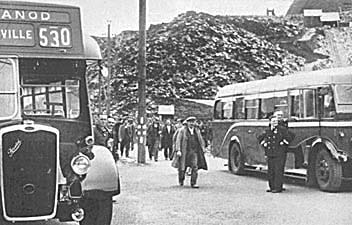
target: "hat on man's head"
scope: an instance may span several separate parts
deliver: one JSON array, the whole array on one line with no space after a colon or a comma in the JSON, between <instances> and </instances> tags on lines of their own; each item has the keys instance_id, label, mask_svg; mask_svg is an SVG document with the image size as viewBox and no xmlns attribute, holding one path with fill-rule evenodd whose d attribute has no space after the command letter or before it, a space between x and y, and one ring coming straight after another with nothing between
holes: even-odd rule
<instances>
[{"instance_id":1,"label":"hat on man's head","mask_svg":"<svg viewBox=\"0 0 352 225\"><path fill-rule=\"evenodd\" d=\"M100 115L99 116L100 119L104 119L107 120L108 118L108 116L104 114Z\"/></svg>"},{"instance_id":2,"label":"hat on man's head","mask_svg":"<svg viewBox=\"0 0 352 225\"><path fill-rule=\"evenodd\" d=\"M114 119L110 117L109 119L108 117L108 122L111 123L115 123L116 121Z\"/></svg>"},{"instance_id":3,"label":"hat on man's head","mask_svg":"<svg viewBox=\"0 0 352 225\"><path fill-rule=\"evenodd\" d=\"M192 116L190 117L189 117L184 121L188 122L192 121L196 121L196 117Z\"/></svg>"}]
</instances>

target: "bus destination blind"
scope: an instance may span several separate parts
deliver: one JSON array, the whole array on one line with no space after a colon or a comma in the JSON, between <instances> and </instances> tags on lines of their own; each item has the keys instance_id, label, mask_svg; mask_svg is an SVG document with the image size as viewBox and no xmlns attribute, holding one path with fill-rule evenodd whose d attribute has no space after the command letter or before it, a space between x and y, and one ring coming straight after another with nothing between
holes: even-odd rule
<instances>
[{"instance_id":1,"label":"bus destination blind","mask_svg":"<svg viewBox=\"0 0 352 225\"><path fill-rule=\"evenodd\" d=\"M71 48L73 44L71 22L69 13L53 11L38 11L14 9L0 9L0 46L16 46L31 47L38 46L44 48Z\"/></svg>"}]
</instances>

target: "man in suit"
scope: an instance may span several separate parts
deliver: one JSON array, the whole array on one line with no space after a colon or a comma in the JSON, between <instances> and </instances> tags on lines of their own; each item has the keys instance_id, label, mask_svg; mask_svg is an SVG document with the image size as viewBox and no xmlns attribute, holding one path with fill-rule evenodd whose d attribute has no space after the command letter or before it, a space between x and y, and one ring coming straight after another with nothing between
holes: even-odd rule
<instances>
[{"instance_id":1,"label":"man in suit","mask_svg":"<svg viewBox=\"0 0 352 225\"><path fill-rule=\"evenodd\" d=\"M165 121L165 124L162 130L161 135L161 148L164 149L164 154L165 160L171 159L172 152L173 150L172 145L172 141L175 130L174 126L172 125L170 120L169 119Z\"/></svg>"},{"instance_id":2,"label":"man in suit","mask_svg":"<svg viewBox=\"0 0 352 225\"><path fill-rule=\"evenodd\" d=\"M135 132L135 127L133 123L133 119L132 118L128 118L122 126L120 126L119 135L121 146L120 145L121 158L123 155L124 149L125 151L125 156L128 157L129 157L129 153L130 149L133 150L133 140Z\"/></svg>"}]
</instances>

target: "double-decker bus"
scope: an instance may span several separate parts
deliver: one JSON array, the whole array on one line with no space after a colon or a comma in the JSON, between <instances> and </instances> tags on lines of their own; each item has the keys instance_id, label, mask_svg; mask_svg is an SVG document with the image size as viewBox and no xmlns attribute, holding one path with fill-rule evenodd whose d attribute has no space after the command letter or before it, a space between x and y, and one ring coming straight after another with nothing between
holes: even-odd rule
<instances>
[{"instance_id":1,"label":"double-decker bus","mask_svg":"<svg viewBox=\"0 0 352 225\"><path fill-rule=\"evenodd\" d=\"M352 152L352 67L346 67L307 72L300 72L287 76L276 76L261 80L234 84L223 87L218 92L214 106L213 133L213 144L212 155L228 159L228 169L235 174L240 174L247 170L252 170L266 172L267 166L263 150L258 142L257 138L269 125L269 117L273 115L275 111L281 111L289 128L295 135L294 141L290 144L285 167L285 175L306 179L309 185L315 185L324 191L338 191L345 180L352 180L352 166L351 162Z\"/></svg>"},{"instance_id":2,"label":"double-decker bus","mask_svg":"<svg viewBox=\"0 0 352 225\"><path fill-rule=\"evenodd\" d=\"M79 7L50 4L9 1L0 1L0 193L0 224L11 223L19 221L36 221L57 218L62 221L76 221L82 224L96 224L98 220L105 224L111 223L112 197L119 193L119 179L117 167L110 151L102 146L95 146L92 134L92 125L87 88L86 71L90 60L101 60L99 45L91 38L85 38L82 34Z\"/></svg>"}]
</instances>

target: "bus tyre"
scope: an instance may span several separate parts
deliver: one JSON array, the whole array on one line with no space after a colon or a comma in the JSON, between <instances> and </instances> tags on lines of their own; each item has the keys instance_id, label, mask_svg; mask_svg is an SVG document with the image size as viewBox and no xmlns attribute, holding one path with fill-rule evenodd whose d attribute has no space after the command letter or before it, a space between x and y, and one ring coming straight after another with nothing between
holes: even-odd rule
<instances>
[{"instance_id":1,"label":"bus tyre","mask_svg":"<svg viewBox=\"0 0 352 225\"><path fill-rule=\"evenodd\" d=\"M325 149L321 149L317 154L315 162L315 173L316 179L320 189L323 191L337 191L340 189L342 182L342 167L340 163L331 157L330 153Z\"/></svg>"},{"instance_id":2,"label":"bus tyre","mask_svg":"<svg viewBox=\"0 0 352 225\"><path fill-rule=\"evenodd\" d=\"M109 225L111 224L112 216L112 210L113 206L112 197L111 198L101 199L84 199L81 205L85 212L84 214L85 214L84 218L80 223L80 225Z\"/></svg>"},{"instance_id":3,"label":"bus tyre","mask_svg":"<svg viewBox=\"0 0 352 225\"><path fill-rule=\"evenodd\" d=\"M244 170L244 166L243 159L242 155L241 150L238 144L233 144L230 149L229 156L228 165L230 173L231 172L234 174L240 175L243 174Z\"/></svg>"}]
</instances>

